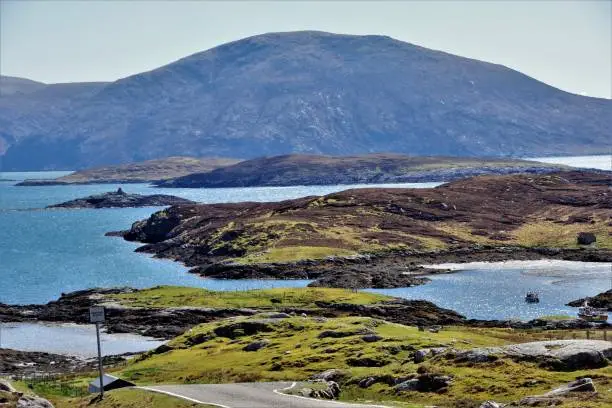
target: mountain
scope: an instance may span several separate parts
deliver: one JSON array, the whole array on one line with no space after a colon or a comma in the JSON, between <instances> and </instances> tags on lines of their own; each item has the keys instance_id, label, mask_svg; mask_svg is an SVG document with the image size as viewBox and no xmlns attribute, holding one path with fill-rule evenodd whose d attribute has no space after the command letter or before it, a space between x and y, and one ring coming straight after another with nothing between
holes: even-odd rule
<instances>
[{"instance_id":1,"label":"mountain","mask_svg":"<svg viewBox=\"0 0 612 408\"><path fill-rule=\"evenodd\" d=\"M80 84L83 92L71 93L53 105L53 110L39 109L50 103L44 98L47 87L26 95L3 95L0 104L0 138L4 139L5 151L1 165L4 170L80 168L145 160L170 156L217 156L247 158L294 153L342 155L385 151L417 155L500 156L607 153L612 122L612 101L575 95L559 90L506 67L428 49L382 36L357 36L315 32L289 32L266 34L235 41L185 58L154 70L106 84Z\"/></svg>"},{"instance_id":2,"label":"mountain","mask_svg":"<svg viewBox=\"0 0 612 408\"><path fill-rule=\"evenodd\" d=\"M63 149L53 150L46 149L45 142L62 139L68 145L72 142L66 139L61 133L64 125L62 121L67 121L84 101L96 94L106 83L102 82L82 83L47 84L19 78L0 76L0 169L23 169L27 170L38 169L71 168L53 162L70 161L77 158L67 156L67 151ZM7 150L11 147L18 149L21 145L25 147L25 155L12 155L6 156ZM37 165L38 162L44 162L45 158L52 158L48 165ZM29 150L27 146L33 146Z\"/></svg>"},{"instance_id":3,"label":"mountain","mask_svg":"<svg viewBox=\"0 0 612 408\"><path fill-rule=\"evenodd\" d=\"M191 174L156 182L160 187L205 187L209 188L224 187L315 185L357 184L370 183L393 183L445 181L486 174L541 173L559 171L563 166L553 165L524 160L512 159L446 157L419 157L394 154L372 154L356 156L285 155L248 160L206 172Z\"/></svg>"},{"instance_id":4,"label":"mountain","mask_svg":"<svg viewBox=\"0 0 612 408\"><path fill-rule=\"evenodd\" d=\"M36 91L45 87L47 85L43 83L22 78L7 76L0 76L0 96L5 96L19 94L28 94Z\"/></svg>"}]
</instances>

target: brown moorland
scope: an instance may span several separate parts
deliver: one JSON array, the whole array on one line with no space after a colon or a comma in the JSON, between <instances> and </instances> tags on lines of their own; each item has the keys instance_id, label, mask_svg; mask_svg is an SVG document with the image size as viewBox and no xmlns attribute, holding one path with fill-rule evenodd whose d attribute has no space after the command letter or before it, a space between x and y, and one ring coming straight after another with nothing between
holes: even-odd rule
<instances>
[{"instance_id":1,"label":"brown moorland","mask_svg":"<svg viewBox=\"0 0 612 408\"><path fill-rule=\"evenodd\" d=\"M125 239L147 243L138 250L183 262L205 275L214 275L214 270L257 266L261 272L263 265L290 263L331 257L349 259L351 255L384 254L404 252L425 254L429 257L458 250L470 254L477 249L514 248L516 253L535 248L559 248L566 251L578 251L577 232L592 232L598 240L588 248L608 259L612 251L610 174L600 172L570 171L544 175L483 176L454 182L431 189L354 189L317 197L309 197L273 203L242 203L175 206L154 214L148 219L134 223L131 229L124 234ZM515 259L513 251L506 250L505 259Z\"/></svg>"}]
</instances>

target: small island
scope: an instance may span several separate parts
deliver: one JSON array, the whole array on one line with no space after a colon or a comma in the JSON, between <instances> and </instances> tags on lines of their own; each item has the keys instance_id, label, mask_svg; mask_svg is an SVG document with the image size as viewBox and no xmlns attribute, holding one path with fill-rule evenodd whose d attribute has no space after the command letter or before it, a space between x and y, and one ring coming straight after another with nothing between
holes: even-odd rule
<instances>
[{"instance_id":1,"label":"small island","mask_svg":"<svg viewBox=\"0 0 612 408\"><path fill-rule=\"evenodd\" d=\"M501 175L522 173L539 174L551 172L566 168L565 166L508 158L483 158L428 156L414 156L386 153L352 156L333 156L297 154L251 159L207 172L191 174L176 178L159 181L154 184L163 187L186 187L197 188L316 185L434 182L455 180L480 175Z\"/></svg>"},{"instance_id":2,"label":"small island","mask_svg":"<svg viewBox=\"0 0 612 408\"><path fill-rule=\"evenodd\" d=\"M151 195L129 194L119 188L117 191L94 195L65 202L45 207L49 209L60 208L116 208L139 207L147 207L164 206L186 204L195 204L191 200L169 195Z\"/></svg>"},{"instance_id":3,"label":"small island","mask_svg":"<svg viewBox=\"0 0 612 408\"><path fill-rule=\"evenodd\" d=\"M54 179L32 180L26 180L17 184L17 186L76 185L82 184L131 183L145 183L174 178L194 173L205 173L221 167L237 163L240 160L225 158L166 157L166 158L120 165L114 165L82 170Z\"/></svg>"}]
</instances>

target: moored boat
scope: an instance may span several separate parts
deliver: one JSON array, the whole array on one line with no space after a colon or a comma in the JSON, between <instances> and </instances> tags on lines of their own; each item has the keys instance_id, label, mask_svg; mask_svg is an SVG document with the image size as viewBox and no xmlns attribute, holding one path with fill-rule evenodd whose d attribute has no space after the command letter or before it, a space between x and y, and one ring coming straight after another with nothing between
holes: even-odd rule
<instances>
[{"instance_id":1,"label":"moored boat","mask_svg":"<svg viewBox=\"0 0 612 408\"><path fill-rule=\"evenodd\" d=\"M606 322L608 318L608 313L607 309L603 308L597 308L589 306L587 301L585 301L582 307L578 308L578 318L584 320L592 322Z\"/></svg>"},{"instance_id":2,"label":"moored boat","mask_svg":"<svg viewBox=\"0 0 612 408\"><path fill-rule=\"evenodd\" d=\"M525 302L530 303L539 303L539 296L537 292L531 291L525 295Z\"/></svg>"}]
</instances>

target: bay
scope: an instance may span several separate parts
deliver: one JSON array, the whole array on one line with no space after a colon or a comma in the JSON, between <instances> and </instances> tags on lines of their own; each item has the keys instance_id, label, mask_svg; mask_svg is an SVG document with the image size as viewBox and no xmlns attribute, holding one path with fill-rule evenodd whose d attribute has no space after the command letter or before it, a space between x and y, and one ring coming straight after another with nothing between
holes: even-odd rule
<instances>
[{"instance_id":1,"label":"bay","mask_svg":"<svg viewBox=\"0 0 612 408\"><path fill-rule=\"evenodd\" d=\"M410 299L421 299L430 301L442 307L454 310L469 318L486 320L497 319L529 320L544 316L562 315L576 317L577 308L565 306L570 301L600 293L610 288L612 280L612 263L575 262L550 260L538 261L514 261L487 263L445 264L436 266L455 269L457 273L430 276L431 282L425 285L406 288L370 290L374 292ZM533 290L539 292L540 303L525 303L524 298L526 293Z\"/></svg>"},{"instance_id":2,"label":"bay","mask_svg":"<svg viewBox=\"0 0 612 408\"><path fill-rule=\"evenodd\" d=\"M43 206L116 189L115 185L104 184L71 186L44 186L18 187L12 182L0 182L0 298L0 302L11 304L46 303L67 292L95 287L129 286L141 288L164 284L203 287L216 290L237 290L259 288L305 286L309 281L241 280L209 280L187 273L187 268L178 263L156 259L133 252L140 244L126 242L120 238L103 236L108 231L128 229L134 221L146 218L161 207L114 209L65 209L43 210ZM354 185L202 189L169 189L151 187L147 184L129 184L121 186L126 192L145 194L170 194L205 203L250 201L276 201L312 195L320 195L355 187L375 187ZM441 183L385 184L388 187L433 187ZM5 178L16 177L11 173L2 173Z\"/></svg>"}]
</instances>

